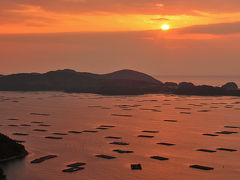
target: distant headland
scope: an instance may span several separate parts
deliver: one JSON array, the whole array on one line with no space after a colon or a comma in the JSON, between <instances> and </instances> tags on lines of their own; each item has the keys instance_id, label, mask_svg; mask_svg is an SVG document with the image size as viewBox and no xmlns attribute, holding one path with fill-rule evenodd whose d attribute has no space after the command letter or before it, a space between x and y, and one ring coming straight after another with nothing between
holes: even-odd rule
<instances>
[{"instance_id":1,"label":"distant headland","mask_svg":"<svg viewBox=\"0 0 240 180\"><path fill-rule=\"evenodd\" d=\"M210 96L240 96L240 91L236 83L232 82L227 83L220 87L216 87L208 85L197 86L190 82L182 82L178 84L173 82L168 82L164 83L146 74L139 72L131 70L122 70L111 73L105 74L96 74L85 72L78 72L68 69L60 70L47 72L42 74L38 73L25 73L6 75L0 75L0 91L62 91L72 93L91 93L107 95L129 95L152 94L164 93L165 94L191 95Z\"/></svg>"}]
</instances>

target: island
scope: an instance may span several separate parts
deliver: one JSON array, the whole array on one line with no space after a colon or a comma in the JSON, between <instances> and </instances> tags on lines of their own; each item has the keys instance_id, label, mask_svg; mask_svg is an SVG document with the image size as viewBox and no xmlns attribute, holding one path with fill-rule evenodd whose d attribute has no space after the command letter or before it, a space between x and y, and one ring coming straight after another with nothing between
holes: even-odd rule
<instances>
[{"instance_id":1,"label":"island","mask_svg":"<svg viewBox=\"0 0 240 180\"><path fill-rule=\"evenodd\" d=\"M164 83L147 74L127 69L105 74L96 74L85 72L79 72L69 69L65 69L63 70L58 70L45 73L25 73L5 75L0 76L0 91L61 91L71 93L90 93L108 95L130 95L153 94L157 94L161 93L166 94L191 95L210 96L240 96L240 91L236 83L232 82L227 83L220 87L216 87L208 85L203 85L197 86L190 82L182 82L178 84L173 82L166 82Z\"/></svg>"}]
</instances>

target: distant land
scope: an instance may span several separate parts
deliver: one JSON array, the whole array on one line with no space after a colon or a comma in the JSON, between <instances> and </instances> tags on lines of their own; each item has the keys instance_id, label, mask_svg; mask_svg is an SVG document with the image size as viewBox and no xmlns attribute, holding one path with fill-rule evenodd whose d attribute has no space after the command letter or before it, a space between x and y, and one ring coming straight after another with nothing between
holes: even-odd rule
<instances>
[{"instance_id":1,"label":"distant land","mask_svg":"<svg viewBox=\"0 0 240 180\"><path fill-rule=\"evenodd\" d=\"M227 83L220 87L205 85L197 86L190 82L180 82L182 83L166 82L164 83L154 78L149 75L139 72L131 70L122 70L106 74L96 74L85 72L77 72L73 70L67 69L62 70L52 71L43 74L37 73L25 73L6 75L0 75L0 91L60 91L72 93L91 93L107 95L129 95L152 94L164 93L165 94L193 95L208 96L240 96L240 91L236 83L232 82Z\"/></svg>"}]
</instances>

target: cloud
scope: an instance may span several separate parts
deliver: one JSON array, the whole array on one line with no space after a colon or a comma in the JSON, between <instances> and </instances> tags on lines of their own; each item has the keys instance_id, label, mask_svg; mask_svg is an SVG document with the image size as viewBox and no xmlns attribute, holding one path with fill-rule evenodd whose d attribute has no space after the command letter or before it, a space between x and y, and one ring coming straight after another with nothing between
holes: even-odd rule
<instances>
[{"instance_id":1,"label":"cloud","mask_svg":"<svg viewBox=\"0 0 240 180\"><path fill-rule=\"evenodd\" d=\"M224 0L204 0L200 1L194 0L131 0L63 0L53 0L49 1L45 0L40 1L32 0L0 0L0 33L34 33L65 32L99 31L112 31L149 30L158 29L161 25L161 21L168 21L168 24L173 28L177 28L200 24L213 23L218 23L240 21L240 13L234 13L234 11L240 11L240 0L230 0L227 2ZM217 11L214 13L210 13L213 11ZM41 26L43 28L37 28Z\"/></svg>"},{"instance_id":2,"label":"cloud","mask_svg":"<svg viewBox=\"0 0 240 180\"><path fill-rule=\"evenodd\" d=\"M194 14L194 10L206 11L215 12L236 12L240 10L240 0L204 0L200 1L196 0L160 0L162 1L156 0L97 0L53 0L49 1L23 0L1 0L0 5L0 11L2 10L19 8L19 5L25 5L36 6L40 7L45 10L53 12L64 13L76 14L89 13L109 13L132 14Z\"/></svg>"},{"instance_id":3,"label":"cloud","mask_svg":"<svg viewBox=\"0 0 240 180\"><path fill-rule=\"evenodd\" d=\"M179 33L190 34L213 34L217 35L226 34L236 34L240 33L240 22L234 22L232 23L223 23L215 24L201 25L197 25L184 28L182 28L178 30L175 30Z\"/></svg>"},{"instance_id":4,"label":"cloud","mask_svg":"<svg viewBox=\"0 0 240 180\"><path fill-rule=\"evenodd\" d=\"M170 19L164 18L153 18L150 20L157 21L168 21Z\"/></svg>"},{"instance_id":5,"label":"cloud","mask_svg":"<svg viewBox=\"0 0 240 180\"><path fill-rule=\"evenodd\" d=\"M205 26L200 24L207 24L240 21L240 13L233 13L233 11L240 10L240 0L229 0L227 3L223 0L204 0L200 1L194 0L146 0L87 0L55 0L47 1L25 0L0 0L0 33L33 33L66 32L101 31L112 31L149 30L158 29L161 25L162 21L166 21L173 28L179 28L189 26L191 27L180 30L181 33L224 34L238 33L239 28L237 24L222 24ZM213 11L216 6L218 13L211 13L206 11ZM228 14L224 14L224 12L232 12ZM200 25L198 26L191 26L193 25Z\"/></svg>"},{"instance_id":6,"label":"cloud","mask_svg":"<svg viewBox=\"0 0 240 180\"><path fill-rule=\"evenodd\" d=\"M50 24L54 22L56 22L56 20L55 18L50 16L46 16L43 14L41 13L43 12L40 7L23 5L10 3L9 4L5 4L1 2L0 1L0 5L9 5L8 8L4 9L3 10L0 6L0 25L7 24L31 24L46 24L44 25Z\"/></svg>"}]
</instances>

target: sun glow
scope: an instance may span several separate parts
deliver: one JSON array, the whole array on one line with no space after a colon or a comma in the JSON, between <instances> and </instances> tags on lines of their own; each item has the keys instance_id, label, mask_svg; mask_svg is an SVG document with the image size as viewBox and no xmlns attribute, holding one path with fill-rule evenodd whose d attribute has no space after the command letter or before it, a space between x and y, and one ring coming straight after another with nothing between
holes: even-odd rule
<instances>
[{"instance_id":1,"label":"sun glow","mask_svg":"<svg viewBox=\"0 0 240 180\"><path fill-rule=\"evenodd\" d=\"M164 30L169 30L170 28L170 26L166 24L165 24L161 26L161 29Z\"/></svg>"}]
</instances>

